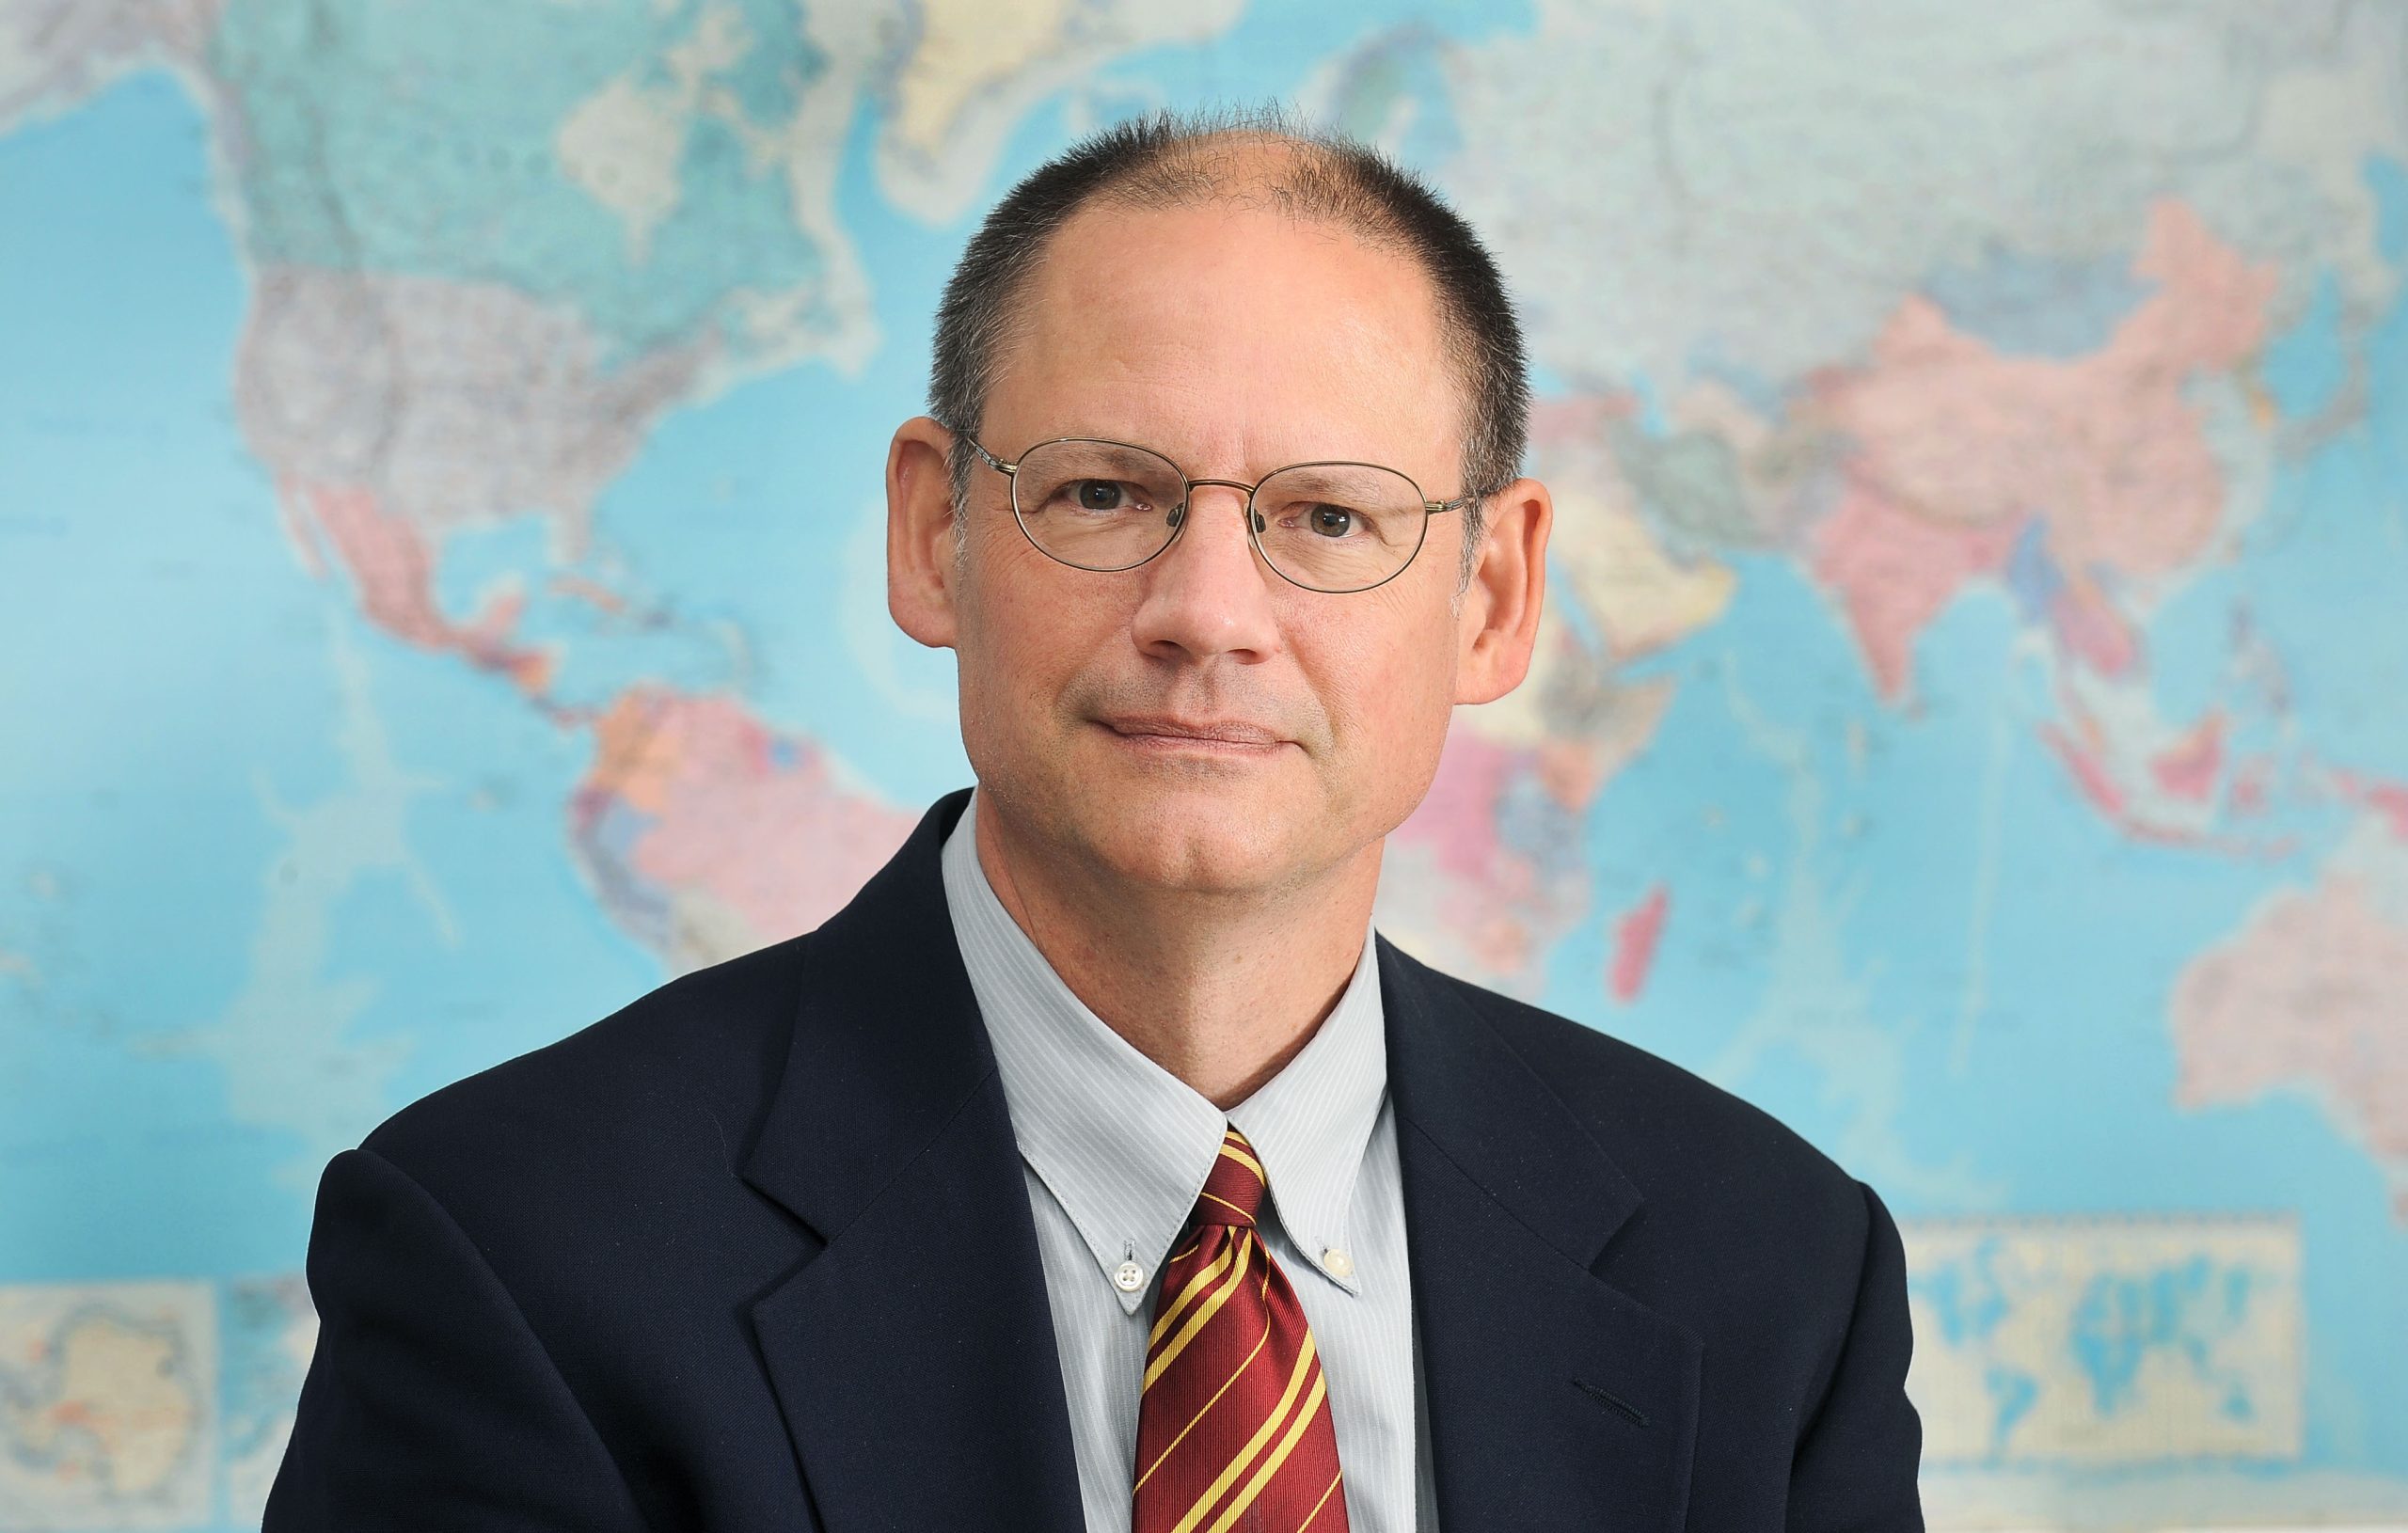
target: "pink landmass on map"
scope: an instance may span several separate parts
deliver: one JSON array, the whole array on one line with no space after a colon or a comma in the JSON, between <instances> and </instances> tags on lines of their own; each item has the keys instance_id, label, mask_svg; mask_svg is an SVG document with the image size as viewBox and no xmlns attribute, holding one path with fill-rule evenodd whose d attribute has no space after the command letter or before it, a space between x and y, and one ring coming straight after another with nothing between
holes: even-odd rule
<instances>
[{"instance_id":1,"label":"pink landmass on map","mask_svg":"<svg viewBox=\"0 0 2408 1533\"><path fill-rule=\"evenodd\" d=\"M361 613L384 631L419 648L460 654L481 669L504 674L526 695L539 698L549 688L554 659L540 650L514 645L509 640L524 608L522 593L499 592L467 624L456 624L442 613L434 595L435 557L420 530L407 518L385 511L374 493L363 487L288 481L281 488L285 528L312 574L323 577L329 563L325 551L352 581Z\"/></svg>"},{"instance_id":2,"label":"pink landmass on map","mask_svg":"<svg viewBox=\"0 0 2408 1533\"><path fill-rule=\"evenodd\" d=\"M1670 890L1660 882L1637 905L1619 919L1615 926L1615 943L1608 974L1608 988L1615 1001L1628 1004L1641 994L1656 958L1669 912Z\"/></svg>"},{"instance_id":3,"label":"pink landmass on map","mask_svg":"<svg viewBox=\"0 0 2408 1533\"><path fill-rule=\"evenodd\" d=\"M2229 812L2237 817L2255 817L2264 815L2270 808L2275 771L2274 761L2266 755L2252 755L2242 759L2234 766L2227 797Z\"/></svg>"},{"instance_id":4,"label":"pink landmass on map","mask_svg":"<svg viewBox=\"0 0 2408 1533\"><path fill-rule=\"evenodd\" d=\"M1535 962L1538 949L1531 919L1549 903L1536 866L1503 842L1499 832L1499 807L1511 784L1535 766L1535 751L1505 748L1460 727L1450 733L1433 785L1410 818L1391 835L1390 859L1415 859L1418 874L1410 892L1418 909L1404 919L1441 934L1469 961L1491 974L1520 973Z\"/></svg>"},{"instance_id":5,"label":"pink landmass on map","mask_svg":"<svg viewBox=\"0 0 2408 1533\"><path fill-rule=\"evenodd\" d=\"M572 814L578 843L656 902L679 909L674 942L692 956L727 956L815 927L840 908L903 842L916 819L838 782L824 750L806 738L775 733L736 700L645 687L624 693L595 722L596 761L575 797Z\"/></svg>"},{"instance_id":6,"label":"pink landmass on map","mask_svg":"<svg viewBox=\"0 0 2408 1533\"><path fill-rule=\"evenodd\" d=\"M2016 526L1965 527L1910 514L1865 484L1852 484L1838 510L1816 528L1812 555L1814 574L1840 597L1881 696L1894 701L1908 690L1914 640L1971 579L1996 571L2015 544Z\"/></svg>"},{"instance_id":7,"label":"pink landmass on map","mask_svg":"<svg viewBox=\"0 0 2408 1533\"><path fill-rule=\"evenodd\" d=\"M1841 501L1815 538L1814 570L1838 595L1884 696L1902 694L1914 639L1971 578L1996 568L2015 529L2036 518L2051 560L2069 582L2050 620L2070 655L2110 675L2135 662L2131 628L2094 585L2099 576L2149 577L2179 571L2208 552L2225 514L2226 483L2187 388L2195 375L2234 371L2261 346L2277 272L2246 262L2181 201L2155 203L2133 271L2154 288L2097 353L2070 359L2005 355L1954 326L1939 305L1917 294L1901 303L1862 368L1823 376L1807 414L1851 444Z\"/></svg>"},{"instance_id":8,"label":"pink landmass on map","mask_svg":"<svg viewBox=\"0 0 2408 1533\"><path fill-rule=\"evenodd\" d=\"M2182 741L2157 755L2149 766L2159 787L2171 797L2196 802L2206 802L2212 795L2223 772L2226 752L2226 719L2221 711L2210 711Z\"/></svg>"},{"instance_id":9,"label":"pink landmass on map","mask_svg":"<svg viewBox=\"0 0 2408 1533\"><path fill-rule=\"evenodd\" d=\"M1501 744L1459 721L1448 738L1434 782L1412 816L1389 837L1383 863L1380 918L1383 928L1407 939L1425 959L1523 991L1537 986L1546 947L1587 911L1590 874L1579 843L1590 806L1605 784L1652 736L1671 693L1667 684L1628 688L1594 735L1550 737L1535 745Z\"/></svg>"},{"instance_id":10,"label":"pink landmass on map","mask_svg":"<svg viewBox=\"0 0 2408 1533\"><path fill-rule=\"evenodd\" d=\"M423 648L449 648L452 640L452 626L435 608L432 595L433 563L420 533L404 519L384 515L372 492L361 487L295 482L284 491L303 507L307 522L330 544L336 561L352 578L362 613L389 634Z\"/></svg>"},{"instance_id":11,"label":"pink landmass on map","mask_svg":"<svg viewBox=\"0 0 2408 1533\"><path fill-rule=\"evenodd\" d=\"M2172 1027L2178 1065L2176 1101L2188 1109L2241 1104L2286 1084L2305 1086L2369 1153L2392 1181L2395 1212L2408 1224L2408 1029L2400 1025L2402 996L2408 996L2408 924L2381 909L2359 877L2330 873L2311 889L2281 892L2264 902L2237 935L2195 957L2178 978L2172 1000Z\"/></svg>"},{"instance_id":12,"label":"pink landmass on map","mask_svg":"<svg viewBox=\"0 0 2408 1533\"><path fill-rule=\"evenodd\" d=\"M2374 813L2382 821L2395 840L2408 843L2408 785L2368 777L2343 769L2328 769L2324 775L2330 787L2340 798Z\"/></svg>"},{"instance_id":13,"label":"pink landmass on map","mask_svg":"<svg viewBox=\"0 0 2408 1533\"><path fill-rule=\"evenodd\" d=\"M2051 605L2050 623L2064 652L2103 676L2121 676L2137 669L2141 659L2139 637L2093 580L2076 578L2068 583Z\"/></svg>"},{"instance_id":14,"label":"pink landmass on map","mask_svg":"<svg viewBox=\"0 0 2408 1533\"><path fill-rule=\"evenodd\" d=\"M2040 726L2041 738L2067 767L2084 798L2111 820L2125 820L2129 806L2125 792L2103 761L2099 744L2089 730L2070 731L2052 723Z\"/></svg>"},{"instance_id":15,"label":"pink landmass on map","mask_svg":"<svg viewBox=\"0 0 2408 1533\"><path fill-rule=\"evenodd\" d=\"M2213 714L2174 744L2140 761L2116 754L2117 737L2092 714L2071 705L2067 720L2040 724L2038 738L2064 766L2082 797L2124 835L2147 844L2264 859L2287 857L2293 848L2293 838L2252 839L2220 830L2214 818L2214 792L2223 769L2225 724L2220 714ZM2262 810L2263 784L2236 786L2237 814ZM2258 793L2256 800L2244 800L2243 794Z\"/></svg>"},{"instance_id":16,"label":"pink landmass on map","mask_svg":"<svg viewBox=\"0 0 2408 1533\"><path fill-rule=\"evenodd\" d=\"M2408 842L2408 787L2395 784L2379 784L2366 791L2364 801L2384 815L2394 837L2401 842Z\"/></svg>"},{"instance_id":17,"label":"pink landmass on map","mask_svg":"<svg viewBox=\"0 0 2408 1533\"><path fill-rule=\"evenodd\" d=\"M1497 746L1470 730L1459 729L1450 732L1434 779L1419 806L1396 835L1429 849L1439 871L1456 879L1493 885L1498 868L1507 863L1498 840L1496 811L1507 782L1529 765L1529 753Z\"/></svg>"}]
</instances>

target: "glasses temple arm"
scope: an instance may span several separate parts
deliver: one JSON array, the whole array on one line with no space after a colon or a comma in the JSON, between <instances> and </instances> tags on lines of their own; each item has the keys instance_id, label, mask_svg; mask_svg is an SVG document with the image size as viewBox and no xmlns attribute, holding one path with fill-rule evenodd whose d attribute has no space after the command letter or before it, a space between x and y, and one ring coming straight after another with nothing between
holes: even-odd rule
<instances>
[{"instance_id":1,"label":"glasses temple arm","mask_svg":"<svg viewBox=\"0 0 2408 1533\"><path fill-rule=\"evenodd\" d=\"M1015 463L1006 463L997 458L967 432L954 430L954 435L980 459L990 466L1008 476L1014 475L1019 466Z\"/></svg>"}]
</instances>

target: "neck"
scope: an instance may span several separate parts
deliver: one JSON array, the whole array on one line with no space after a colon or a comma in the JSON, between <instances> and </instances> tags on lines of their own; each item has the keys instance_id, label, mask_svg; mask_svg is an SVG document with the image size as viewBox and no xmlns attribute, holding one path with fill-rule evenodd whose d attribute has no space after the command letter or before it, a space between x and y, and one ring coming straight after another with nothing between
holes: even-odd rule
<instances>
[{"instance_id":1,"label":"neck","mask_svg":"<svg viewBox=\"0 0 2408 1533\"><path fill-rule=\"evenodd\" d=\"M1340 999L1360 959L1376 888L1382 843L1376 841L1318 879L1272 894L1201 893L1130 883L1018 834L983 793L973 824L981 868L1002 905L1075 996L1132 1046L1225 1111L1246 1099L1300 1051Z\"/></svg>"}]
</instances>

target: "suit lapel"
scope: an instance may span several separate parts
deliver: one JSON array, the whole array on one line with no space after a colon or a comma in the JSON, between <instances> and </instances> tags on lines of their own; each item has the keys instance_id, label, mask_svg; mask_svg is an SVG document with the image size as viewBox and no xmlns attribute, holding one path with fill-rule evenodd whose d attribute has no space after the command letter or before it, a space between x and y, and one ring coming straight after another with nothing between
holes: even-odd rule
<instances>
[{"instance_id":1,"label":"suit lapel","mask_svg":"<svg viewBox=\"0 0 2408 1533\"><path fill-rule=\"evenodd\" d=\"M1003 1092L973 992L951 936L937 852L969 797L966 789L937 801L893 861L808 941L806 993L783 1078L743 1177L810 1226L823 1248L751 1307L756 1335L821 1523L832 1533L879 1528L1079 1527L1082 1518L1069 1423L1035 1231Z\"/></svg>"},{"instance_id":2,"label":"suit lapel","mask_svg":"<svg viewBox=\"0 0 2408 1533\"><path fill-rule=\"evenodd\" d=\"M1441 1525L1519 1531L1576 1526L1671 1533L1685 1517L1703 1348L1694 1334L1634 1301L1592 1273L1607 1241L1641 1208L1640 1196L1592 1137L1496 1030L1443 980L1382 939L1378 941L1415 1310L1429 1410Z\"/></svg>"}]
</instances>

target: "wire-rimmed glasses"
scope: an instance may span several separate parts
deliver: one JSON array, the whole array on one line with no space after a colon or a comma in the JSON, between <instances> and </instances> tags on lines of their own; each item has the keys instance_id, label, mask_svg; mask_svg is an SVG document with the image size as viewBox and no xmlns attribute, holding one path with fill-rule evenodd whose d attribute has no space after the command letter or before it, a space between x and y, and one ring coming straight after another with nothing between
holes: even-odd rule
<instances>
[{"instance_id":1,"label":"wire-rimmed glasses","mask_svg":"<svg viewBox=\"0 0 2408 1533\"><path fill-rule=\"evenodd\" d=\"M1172 460L1149 449L1109 439L1067 436L1037 443L1011 463L998 458L966 433L957 433L981 460L1008 478L1015 521L1036 548L1059 562L1089 571L1115 572L1141 566L1170 546L1186 521L1192 488L1215 483L1245 492L1248 537L1266 564L1287 581L1316 593L1353 593L1377 587L1403 572L1426 539L1430 516L1461 509L1481 498L1470 492L1448 501L1429 500L1408 475L1382 466L1350 461L1309 462L1282 466L1253 484L1223 479L1190 479Z\"/></svg>"}]
</instances>

